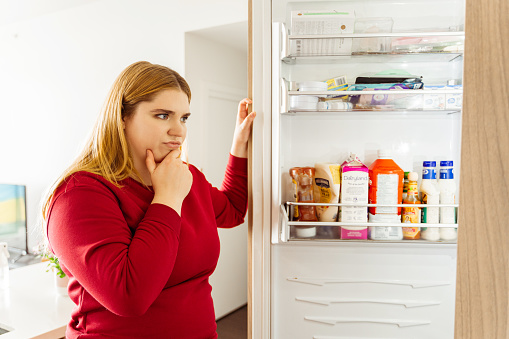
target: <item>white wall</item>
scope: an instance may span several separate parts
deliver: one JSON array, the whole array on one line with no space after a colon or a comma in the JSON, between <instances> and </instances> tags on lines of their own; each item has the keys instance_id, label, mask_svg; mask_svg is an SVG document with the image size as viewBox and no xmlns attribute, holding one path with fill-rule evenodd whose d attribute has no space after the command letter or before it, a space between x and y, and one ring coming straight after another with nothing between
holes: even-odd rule
<instances>
[{"instance_id":1,"label":"white wall","mask_svg":"<svg viewBox=\"0 0 509 339\"><path fill-rule=\"evenodd\" d=\"M243 40L244 46L231 46L224 39L232 32L245 32L240 35L247 37L247 21L214 28L187 33L185 41L185 69L186 77L192 89L191 117L189 121L189 155L190 161L201 168L209 181L216 187L220 187L223 179L225 166L228 159L237 113L238 101L247 96L248 75L247 52L247 39ZM218 229L221 246L220 257L216 269L210 280L214 302L216 318L220 318L247 303L247 222L233 229Z\"/></svg>"},{"instance_id":2,"label":"white wall","mask_svg":"<svg viewBox=\"0 0 509 339\"><path fill-rule=\"evenodd\" d=\"M231 0L212 1L202 0L179 1L175 0L101 0L77 7L1 26L0 35L0 182L26 184L28 204L29 248L35 246L40 239L36 225L37 214L42 193L71 162L91 130L110 86L120 71L128 65L140 59L169 66L184 75L184 32L214 26L247 20L247 1Z\"/></svg>"}]
</instances>

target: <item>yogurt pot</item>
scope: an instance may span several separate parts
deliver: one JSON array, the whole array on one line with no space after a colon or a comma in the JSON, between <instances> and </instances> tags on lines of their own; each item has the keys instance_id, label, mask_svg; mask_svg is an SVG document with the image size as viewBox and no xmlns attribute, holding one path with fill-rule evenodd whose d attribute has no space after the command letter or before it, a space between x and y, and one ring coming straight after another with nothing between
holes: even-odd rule
<instances>
[{"instance_id":1,"label":"yogurt pot","mask_svg":"<svg viewBox=\"0 0 509 339\"><path fill-rule=\"evenodd\" d=\"M317 108L318 103L319 99L317 96L299 95L292 95L294 96L290 96L290 109L297 109L316 110Z\"/></svg>"}]
</instances>

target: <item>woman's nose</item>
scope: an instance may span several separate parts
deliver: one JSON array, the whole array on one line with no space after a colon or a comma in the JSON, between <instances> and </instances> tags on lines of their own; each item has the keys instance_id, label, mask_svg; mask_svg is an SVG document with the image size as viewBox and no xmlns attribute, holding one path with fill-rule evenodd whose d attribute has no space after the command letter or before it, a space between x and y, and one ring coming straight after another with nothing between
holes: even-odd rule
<instances>
[{"instance_id":1,"label":"woman's nose","mask_svg":"<svg viewBox=\"0 0 509 339\"><path fill-rule=\"evenodd\" d=\"M167 133L170 135L178 136L180 137L184 137L185 132L185 128L180 122L178 123L171 124L170 128L169 128Z\"/></svg>"}]
</instances>

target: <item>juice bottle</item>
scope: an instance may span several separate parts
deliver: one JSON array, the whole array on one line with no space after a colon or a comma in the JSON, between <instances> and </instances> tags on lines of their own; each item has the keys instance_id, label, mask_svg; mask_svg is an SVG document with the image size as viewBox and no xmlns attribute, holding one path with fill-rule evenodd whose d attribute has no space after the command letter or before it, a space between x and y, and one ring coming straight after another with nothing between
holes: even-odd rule
<instances>
[{"instance_id":1,"label":"juice bottle","mask_svg":"<svg viewBox=\"0 0 509 339\"><path fill-rule=\"evenodd\" d=\"M404 172L404 180L402 196L402 200L406 200L405 199L407 195L408 187L408 176L409 172Z\"/></svg>"},{"instance_id":2,"label":"juice bottle","mask_svg":"<svg viewBox=\"0 0 509 339\"><path fill-rule=\"evenodd\" d=\"M392 160L392 156L390 150L379 150L378 153L379 158L369 166L369 177L370 181L369 194L369 204L400 204L402 200L402 196L404 177L404 171ZM369 222L382 223L401 223L401 207L369 207ZM369 227L369 238L375 240L399 240L403 239L402 231L401 227Z\"/></svg>"},{"instance_id":3,"label":"juice bottle","mask_svg":"<svg viewBox=\"0 0 509 339\"><path fill-rule=\"evenodd\" d=\"M420 201L418 197L418 191L417 186L418 174L415 172L410 172L408 175L408 184L407 195L403 201L403 204L420 204ZM416 224L420 223L420 219L421 215L420 208L416 207L403 207L402 212L402 222ZM403 235L404 240L413 240L420 239L420 227L403 227L402 229Z\"/></svg>"}]
</instances>

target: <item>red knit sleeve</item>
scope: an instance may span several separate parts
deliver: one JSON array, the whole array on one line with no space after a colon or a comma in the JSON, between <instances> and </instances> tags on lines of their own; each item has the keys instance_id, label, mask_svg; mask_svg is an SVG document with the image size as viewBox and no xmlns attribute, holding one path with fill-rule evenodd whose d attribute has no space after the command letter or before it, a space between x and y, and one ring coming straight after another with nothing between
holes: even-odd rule
<instances>
[{"instance_id":1,"label":"red knit sleeve","mask_svg":"<svg viewBox=\"0 0 509 339\"><path fill-rule=\"evenodd\" d=\"M121 211L116 197L106 186L99 184L93 185L80 185L68 189L54 200L48 219L48 236L52 250L69 271L96 300L113 313L122 316L138 316L144 314L160 293L171 274L175 261L178 247L181 222L179 215L170 207L160 204L153 204L149 206L144 217L134 231L129 228Z\"/></svg>"},{"instance_id":2,"label":"red knit sleeve","mask_svg":"<svg viewBox=\"0 0 509 339\"><path fill-rule=\"evenodd\" d=\"M222 185L220 189L210 186L211 195L218 227L225 228L230 228L242 224L247 211L248 198L247 175L247 158L239 158L230 154Z\"/></svg>"}]
</instances>

